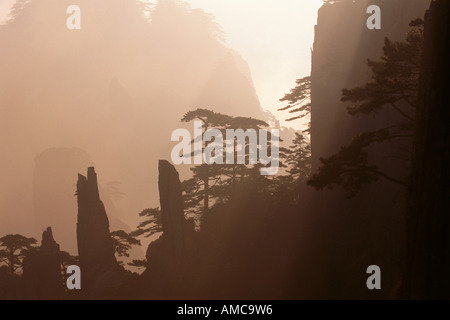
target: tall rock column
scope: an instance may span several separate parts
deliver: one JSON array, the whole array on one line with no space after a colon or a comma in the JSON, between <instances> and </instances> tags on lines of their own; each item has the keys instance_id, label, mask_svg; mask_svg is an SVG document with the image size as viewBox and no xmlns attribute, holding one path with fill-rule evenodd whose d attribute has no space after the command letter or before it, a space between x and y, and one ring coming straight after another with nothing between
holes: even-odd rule
<instances>
[{"instance_id":1,"label":"tall rock column","mask_svg":"<svg viewBox=\"0 0 450 320\"><path fill-rule=\"evenodd\" d=\"M112 241L110 237L109 222L104 206L99 196L97 177L94 167L88 168L87 177L78 174L77 190L78 208L77 237L78 241L78 249L81 272L81 276L82 290L90 291L95 284L96 280L118 265L115 256L115 252Z\"/></svg>"},{"instance_id":2,"label":"tall rock column","mask_svg":"<svg viewBox=\"0 0 450 320\"><path fill-rule=\"evenodd\" d=\"M184 232L185 222L182 200L182 188L178 173L172 164L162 159L159 163L159 179L158 183L160 196L161 214L164 236L165 241L167 241L169 246L171 249L171 254L177 257L181 257L184 251L185 246L184 239L185 235Z\"/></svg>"},{"instance_id":3,"label":"tall rock column","mask_svg":"<svg viewBox=\"0 0 450 320\"><path fill-rule=\"evenodd\" d=\"M186 238L195 233L193 226L189 225L184 216L182 200L182 188L178 173L172 164L166 161L160 159L159 164L159 179L158 183L159 187L163 234L160 238L149 245L146 255L148 265L144 275L147 284L151 285L151 290L158 291L158 297L172 298L182 294L181 289L186 270L186 261L187 256L186 247Z\"/></svg>"},{"instance_id":4,"label":"tall rock column","mask_svg":"<svg viewBox=\"0 0 450 320\"><path fill-rule=\"evenodd\" d=\"M415 299L450 299L450 137L450 90L449 79L450 71L449 46L450 32L450 0L437 0L432 2L431 6L425 17L425 38L419 97L419 104L416 119L416 125L415 142L413 156L413 168L409 190L408 231L408 254L405 267L404 290L404 297Z\"/></svg>"}]
</instances>

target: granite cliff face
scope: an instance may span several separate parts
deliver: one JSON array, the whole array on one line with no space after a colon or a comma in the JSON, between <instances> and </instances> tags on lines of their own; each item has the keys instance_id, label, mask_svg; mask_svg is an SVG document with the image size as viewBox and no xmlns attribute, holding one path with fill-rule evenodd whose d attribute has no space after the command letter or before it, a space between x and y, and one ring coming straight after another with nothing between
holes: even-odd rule
<instances>
[{"instance_id":1,"label":"granite cliff face","mask_svg":"<svg viewBox=\"0 0 450 320\"><path fill-rule=\"evenodd\" d=\"M182 188L178 173L173 165L164 160L159 160L159 176L158 183L160 196L161 214L163 233L159 239L151 243L147 250L146 257L148 265L144 275L149 288L161 286L161 292L162 296L174 296L183 294L182 290L179 286L182 282L185 275L189 267L187 241L189 237L191 241L195 234L194 225L185 220L182 201Z\"/></svg>"},{"instance_id":2,"label":"granite cliff face","mask_svg":"<svg viewBox=\"0 0 450 320\"><path fill-rule=\"evenodd\" d=\"M76 200L74 196L74 179L77 174L92 164L90 157L85 151L74 148L52 148L39 153L35 158L35 163L33 175L33 204L35 228L39 230L48 225L52 225L56 237L64 250L76 254L77 250L76 239Z\"/></svg>"},{"instance_id":3,"label":"granite cliff face","mask_svg":"<svg viewBox=\"0 0 450 320\"><path fill-rule=\"evenodd\" d=\"M337 152L342 145L348 144L352 137L359 132L371 130L392 120L392 115L378 117L374 120L370 117L353 117L348 114L346 108L347 104L341 102L342 89L348 89L365 84L370 78L370 70L367 65L367 59L378 60L381 55L385 37L389 37L393 41L402 41L409 29L409 22L417 18L422 18L431 0L383 0L379 1L367 0L354 1L350 0L344 0L339 2L322 6L319 10L312 56L312 148L313 162L316 169L319 163L319 158L329 156ZM369 16L366 12L368 7L373 4L378 5L381 10L382 30L369 30L366 26L366 21Z\"/></svg>"},{"instance_id":4,"label":"granite cliff face","mask_svg":"<svg viewBox=\"0 0 450 320\"><path fill-rule=\"evenodd\" d=\"M77 173L83 171L94 163L90 156L86 151L76 148L50 148L39 153L35 158L35 164L33 174L33 199L34 219L35 229L41 230L47 225L52 225L56 237L64 250L76 255L77 250L76 235L77 207L77 203L74 194L74 178L77 177ZM105 185L99 185L99 191L108 214L112 230L121 230L130 231L130 227L122 222L119 218L119 214L112 201L111 195Z\"/></svg>"},{"instance_id":5,"label":"granite cliff face","mask_svg":"<svg viewBox=\"0 0 450 320\"><path fill-rule=\"evenodd\" d=\"M348 145L356 134L388 126L397 120L395 113L382 112L375 118L368 116L355 117L348 114L347 109L348 103L341 103L342 88L349 89L363 85L370 80L371 72L367 64L367 59L377 60L382 56L385 36L394 41L404 40L410 21L423 17L430 1L426 0L371 1L367 0L356 1L343 0L335 3L322 6L319 12L312 58L312 123L311 132L313 167L314 171L318 170L321 158L325 158L336 153L340 147ZM400 261L403 257L405 244L404 201L405 188L386 181L381 180L364 188L357 197L347 201L339 188L332 192L322 191L313 196L314 228L327 235L317 240L316 251L322 251L323 256L317 264L318 277L323 279L323 296L331 298L390 298L394 287L398 287L401 277ZM407 177L409 170L408 164L391 156L400 146L389 143L374 146L370 151L369 162L380 167L382 171L394 172L394 176ZM382 292L369 292L365 284L365 270L374 263L383 269L383 284L386 289ZM367 17L366 10L372 3L381 7L382 30L369 30L366 25ZM405 143L400 147L405 149L408 157L411 144ZM327 265L333 265L334 271L330 273ZM360 275L355 275L355 270L361 270Z\"/></svg>"},{"instance_id":6,"label":"granite cliff face","mask_svg":"<svg viewBox=\"0 0 450 320\"><path fill-rule=\"evenodd\" d=\"M78 213L77 228L78 250L80 266L82 274L82 289L88 292L96 289L97 281L111 270L118 267L112 240L110 236L109 221L103 204L99 196L97 181L97 176L94 167L88 168L87 176L79 175L77 185Z\"/></svg>"},{"instance_id":7,"label":"granite cliff face","mask_svg":"<svg viewBox=\"0 0 450 320\"><path fill-rule=\"evenodd\" d=\"M407 219L408 235L408 249L405 270L403 293L405 298L416 299L448 299L450 295L450 277L448 271L450 267L450 222L449 218L450 208L450 92L449 80L450 70L449 52L450 26L450 2L445 0L437 0L432 3L425 19L425 33L424 54L421 74L418 110L416 120L416 128L413 157L413 166L408 195L409 202Z\"/></svg>"},{"instance_id":8,"label":"granite cliff face","mask_svg":"<svg viewBox=\"0 0 450 320\"><path fill-rule=\"evenodd\" d=\"M182 200L182 188L178 173L173 165L166 161L160 159L159 164L159 178L158 183L159 187L161 210L161 215L163 227L164 238L169 244L171 248L171 254L175 257L182 257L185 249L185 233L186 221L184 215Z\"/></svg>"}]
</instances>

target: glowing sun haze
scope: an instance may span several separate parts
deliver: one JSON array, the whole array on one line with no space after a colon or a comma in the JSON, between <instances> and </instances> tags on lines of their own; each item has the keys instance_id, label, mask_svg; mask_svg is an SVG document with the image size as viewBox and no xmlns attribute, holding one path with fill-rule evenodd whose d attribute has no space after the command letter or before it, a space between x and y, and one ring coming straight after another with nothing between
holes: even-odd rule
<instances>
[{"instance_id":1,"label":"glowing sun haze","mask_svg":"<svg viewBox=\"0 0 450 320\"><path fill-rule=\"evenodd\" d=\"M322 0L186 0L194 8L200 8L216 17L217 21L223 28L228 46L236 50L249 64L253 77L254 82L262 107L279 116L276 111L280 104L279 99L294 86L296 79L310 74L311 58L311 52L314 36L314 26L317 21L317 11L322 4Z\"/></svg>"},{"instance_id":2,"label":"glowing sun haze","mask_svg":"<svg viewBox=\"0 0 450 320\"><path fill-rule=\"evenodd\" d=\"M253 77L254 84L262 107L282 118L287 117L275 111L281 106L279 99L294 86L296 79L310 74L311 51L314 35L314 26L317 21L317 10L322 4L322 0L185 0L194 8L200 8L216 17L216 21L223 27L227 45L237 51L249 64ZM10 8L16 0L0 0L0 24L5 22Z\"/></svg>"},{"instance_id":3,"label":"glowing sun haze","mask_svg":"<svg viewBox=\"0 0 450 320\"><path fill-rule=\"evenodd\" d=\"M15 0L0 0L0 24L3 24L7 19L10 9L15 2Z\"/></svg>"}]
</instances>

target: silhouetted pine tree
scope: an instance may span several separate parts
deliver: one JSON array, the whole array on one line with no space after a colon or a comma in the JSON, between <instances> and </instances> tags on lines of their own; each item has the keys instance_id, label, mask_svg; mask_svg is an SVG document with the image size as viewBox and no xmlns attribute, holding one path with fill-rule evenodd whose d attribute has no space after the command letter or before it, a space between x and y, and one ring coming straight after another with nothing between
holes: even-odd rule
<instances>
[{"instance_id":1,"label":"silhouetted pine tree","mask_svg":"<svg viewBox=\"0 0 450 320\"><path fill-rule=\"evenodd\" d=\"M28 238L24 236L17 234L11 234L0 238L0 262L6 264L9 269L10 274L13 275L18 270L22 268L23 259L26 255L32 251L37 249L35 246L37 240L33 238Z\"/></svg>"},{"instance_id":2,"label":"silhouetted pine tree","mask_svg":"<svg viewBox=\"0 0 450 320\"><path fill-rule=\"evenodd\" d=\"M417 105L418 86L423 43L423 22L420 18L410 23L411 29L406 38L405 42L393 42L386 38L383 49L384 53L379 62L368 60L368 64L372 71L372 81L362 86L352 89L343 89L342 101L352 103L348 108L348 113L353 116L366 115L374 116L388 109L395 111L401 120L389 126L372 131L361 133L354 137L350 144L342 147L338 153L326 159L321 159L322 165L318 173L313 175L308 184L319 190L326 188L332 189L339 184L346 192L348 197L354 197L363 186L383 178L399 185L406 186L405 177L394 177L384 172L375 165L369 163L369 148L375 144L387 142L398 139L411 139L413 135L415 112Z\"/></svg>"}]
</instances>

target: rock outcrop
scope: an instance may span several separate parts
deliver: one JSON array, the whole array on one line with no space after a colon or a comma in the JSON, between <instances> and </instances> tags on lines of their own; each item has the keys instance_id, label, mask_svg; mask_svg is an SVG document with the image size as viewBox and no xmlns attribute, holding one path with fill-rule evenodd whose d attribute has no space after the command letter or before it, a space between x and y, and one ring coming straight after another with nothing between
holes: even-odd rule
<instances>
[{"instance_id":1,"label":"rock outcrop","mask_svg":"<svg viewBox=\"0 0 450 320\"><path fill-rule=\"evenodd\" d=\"M51 227L49 227L43 232L41 245L38 251L26 257L23 263L23 277L26 288L26 294L28 298L35 299L55 299L60 298L63 292L63 284L61 270L61 254L59 245L54 239Z\"/></svg>"},{"instance_id":2,"label":"rock outcrop","mask_svg":"<svg viewBox=\"0 0 450 320\"><path fill-rule=\"evenodd\" d=\"M56 237L62 248L73 255L76 255L77 250L76 239L76 230L74 227L77 221L77 204L73 195L74 182L73 177L93 164L91 156L84 150L77 148L50 148L39 153L35 158L35 166L33 174L33 207L35 216L34 226L39 230L49 225L53 227ZM110 224L112 230L120 230L131 231L129 226L124 223L118 218L119 214L112 200L112 196L104 186L99 185L98 188L109 217L108 217Z\"/></svg>"},{"instance_id":3,"label":"rock outcrop","mask_svg":"<svg viewBox=\"0 0 450 320\"><path fill-rule=\"evenodd\" d=\"M342 90L362 86L370 81L371 71L367 64L367 59L378 61L383 54L384 40L386 36L393 41L404 41L411 20L423 17L430 0L361 0L357 1L343 0L321 6L319 11L312 57L312 90L311 139L314 172L318 170L321 158L326 158L338 152L341 147L349 144L358 133L371 131L389 126L397 122L399 116L385 109L375 117L367 116L354 117L347 113L348 103L341 102ZM322 283L318 282L314 287L322 289L321 298L342 299L382 299L391 298L391 288L397 287L401 277L401 269L396 261L402 260L405 245L403 213L404 209L404 187L382 180L364 187L356 197L347 201L341 189L337 188L332 192L323 191L311 195L312 210L311 228L329 236L318 239L315 243L315 251L321 253L314 268L317 279L324 279ZM404 161L391 155L398 155L399 149L406 150L411 147L411 141L402 141L400 147L398 140L373 146L369 151L369 163L378 167L381 171L389 173L401 179L408 176L408 167ZM383 285L385 289L369 291L365 285L367 279L363 272L355 274L355 270L365 270L371 264L378 264L383 269ZM374 4L381 7L382 25L381 30L369 30L366 26L368 7ZM331 275L327 265L333 265L334 272L339 276ZM410 152L405 151L406 158Z\"/></svg>"},{"instance_id":4,"label":"rock outcrop","mask_svg":"<svg viewBox=\"0 0 450 320\"><path fill-rule=\"evenodd\" d=\"M167 241L170 247L171 253L174 257L182 257L185 247L185 234L184 230L186 225L186 221L184 215L182 200L182 188L178 173L172 164L166 161L162 160L159 163L159 177L158 184L159 188L162 222L165 241Z\"/></svg>"},{"instance_id":5,"label":"rock outcrop","mask_svg":"<svg viewBox=\"0 0 450 320\"><path fill-rule=\"evenodd\" d=\"M408 234L408 250L403 287L404 298L417 299L450 299L450 277L448 271L450 267L450 224L449 220L450 206L450 90L449 84L450 66L449 54L450 50L449 40L450 34L450 2L446 0L437 0L432 3L425 19L425 38L419 97L419 104L416 119L416 128L413 158L413 168L409 190L409 204L407 220Z\"/></svg>"},{"instance_id":6,"label":"rock outcrop","mask_svg":"<svg viewBox=\"0 0 450 320\"><path fill-rule=\"evenodd\" d=\"M403 41L409 28L409 22L417 18L422 18L431 0L360 0L356 1L348 0L343 0L322 6L319 10L313 49L311 74L312 80L312 125L311 130L313 165L317 169L320 158L329 156L337 152L341 146L348 144L353 137L362 131L368 131L393 120L385 116L374 119L370 117L353 117L348 114L347 109L348 104L340 102L343 88L348 89L363 85L370 80L371 72L367 64L367 59L378 60L383 53L382 49L386 36L394 41ZM369 5L378 5L382 13L382 30L369 30L366 26L366 21L369 16L366 12Z\"/></svg>"},{"instance_id":7,"label":"rock outcrop","mask_svg":"<svg viewBox=\"0 0 450 320\"><path fill-rule=\"evenodd\" d=\"M33 173L33 196L34 224L36 229L41 230L50 224L53 227L55 235L62 248L72 254L76 254L76 234L74 226L76 223L76 202L73 195L74 184L73 177L82 170L84 170L93 163L90 156L83 150L76 148L50 148L39 153L35 158L35 165Z\"/></svg>"},{"instance_id":8,"label":"rock outcrop","mask_svg":"<svg viewBox=\"0 0 450 320\"><path fill-rule=\"evenodd\" d=\"M176 294L174 291L182 280L186 269L186 239L195 233L194 226L186 221L184 215L182 199L182 188L178 173L172 164L164 160L159 160L159 180L158 182L160 195L161 215L163 234L159 239L151 243L147 250L146 257L148 265L145 274L147 282L155 286L162 286L160 292L163 296L167 295L171 297Z\"/></svg>"},{"instance_id":9,"label":"rock outcrop","mask_svg":"<svg viewBox=\"0 0 450 320\"><path fill-rule=\"evenodd\" d=\"M43 230L41 245L41 249L40 247L41 252L58 252L60 251L60 247L58 243L54 240L53 236L53 232L51 227L48 227L44 232Z\"/></svg>"},{"instance_id":10,"label":"rock outcrop","mask_svg":"<svg viewBox=\"0 0 450 320\"><path fill-rule=\"evenodd\" d=\"M97 176L94 167L88 168L87 177L79 174L77 185L78 212L77 233L79 258L82 277L82 290L89 292L102 290L95 285L97 281L102 277L102 287L110 285L107 281L103 281L106 274L110 274L111 270L118 267L112 240L110 236L109 221L103 204L99 196L97 181Z\"/></svg>"}]
</instances>

